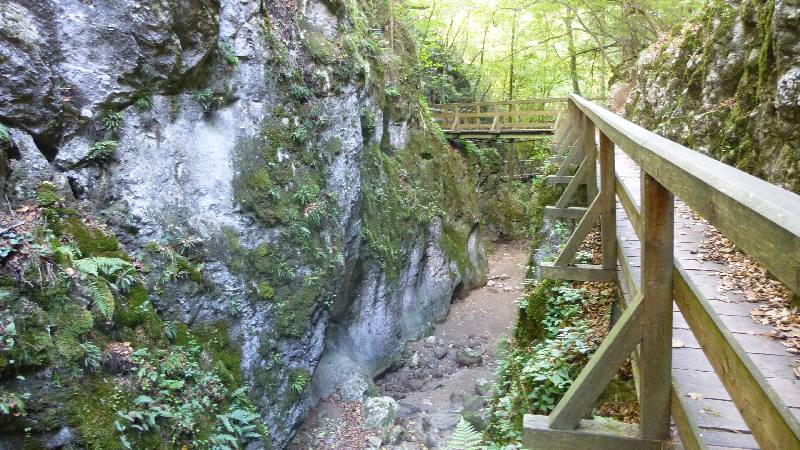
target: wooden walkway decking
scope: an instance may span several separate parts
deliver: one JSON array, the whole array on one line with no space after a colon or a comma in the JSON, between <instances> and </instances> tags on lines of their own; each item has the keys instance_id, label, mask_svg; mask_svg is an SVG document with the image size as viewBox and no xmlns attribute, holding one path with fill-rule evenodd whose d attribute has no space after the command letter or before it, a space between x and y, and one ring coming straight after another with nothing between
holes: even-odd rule
<instances>
[{"instance_id":1,"label":"wooden walkway decking","mask_svg":"<svg viewBox=\"0 0 800 450\"><path fill-rule=\"evenodd\" d=\"M685 204L676 200L675 219L675 257L702 291L724 324L749 356L785 405L789 407L794 416L800 418L800 384L792 369L798 365L798 357L790 353L776 340L770 337L772 327L759 324L752 320L750 313L758 304L747 301L742 293L730 291L720 292L720 271L725 269L724 265L700 259L697 246L706 239L705 232L709 226L703 221L697 220ZM673 328L672 373L689 417L700 430L703 441L709 449L758 449L759 447L729 395L719 379L678 308L674 305ZM630 264L630 272L637 285L640 281L640 242L621 204L617 202L617 234L619 250ZM640 208L640 169L624 152L615 150L616 173L636 205ZM625 283L619 266L621 287L629 303L631 289ZM676 432L672 432L676 443L680 445ZM640 291L638 284L634 291Z\"/></svg>"}]
</instances>

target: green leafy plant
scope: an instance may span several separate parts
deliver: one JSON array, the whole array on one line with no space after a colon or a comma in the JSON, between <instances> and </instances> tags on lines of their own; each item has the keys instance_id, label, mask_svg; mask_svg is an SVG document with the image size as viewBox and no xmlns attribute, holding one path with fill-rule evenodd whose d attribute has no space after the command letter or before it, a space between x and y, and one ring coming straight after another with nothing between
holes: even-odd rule
<instances>
[{"instance_id":1,"label":"green leafy plant","mask_svg":"<svg viewBox=\"0 0 800 450\"><path fill-rule=\"evenodd\" d=\"M84 351L84 358L83 362L84 366L87 370L94 371L99 369L101 361L101 353L100 348L89 342L80 344L80 348Z\"/></svg>"},{"instance_id":2,"label":"green leafy plant","mask_svg":"<svg viewBox=\"0 0 800 450\"><path fill-rule=\"evenodd\" d=\"M482 444L482 434L475 430L473 426L462 417L461 417L447 445L447 450L481 450L485 448Z\"/></svg>"},{"instance_id":3,"label":"green leafy plant","mask_svg":"<svg viewBox=\"0 0 800 450\"><path fill-rule=\"evenodd\" d=\"M79 271L83 279L87 280L89 285L93 302L103 318L109 320L113 317L115 302L113 291L126 291L136 280L135 269L130 262L118 258L102 257L90 257L76 260L72 264Z\"/></svg>"},{"instance_id":4,"label":"green leafy plant","mask_svg":"<svg viewBox=\"0 0 800 450\"><path fill-rule=\"evenodd\" d=\"M289 94L291 98L295 100L300 102L304 102L310 99L313 95L313 91L305 85L299 84L294 84L290 89Z\"/></svg>"},{"instance_id":5,"label":"green leafy plant","mask_svg":"<svg viewBox=\"0 0 800 450\"><path fill-rule=\"evenodd\" d=\"M95 143L91 146L87 155L83 160L87 162L97 162L101 163L110 160L115 154L117 147L117 141L111 140L103 140Z\"/></svg>"},{"instance_id":6,"label":"green leafy plant","mask_svg":"<svg viewBox=\"0 0 800 450\"><path fill-rule=\"evenodd\" d=\"M298 394L303 392L305 388L310 380L310 375L306 371L301 369L294 372L293 373L290 380L290 384L292 391Z\"/></svg>"},{"instance_id":7,"label":"green leafy plant","mask_svg":"<svg viewBox=\"0 0 800 450\"><path fill-rule=\"evenodd\" d=\"M121 123L123 119L123 112L109 112L102 119L105 130L109 132L114 133L119 130Z\"/></svg>"},{"instance_id":8,"label":"green leafy plant","mask_svg":"<svg viewBox=\"0 0 800 450\"><path fill-rule=\"evenodd\" d=\"M239 65L239 60L235 53L233 45L229 40L221 40L218 44L218 52L231 66L236 67Z\"/></svg>"},{"instance_id":9,"label":"green leafy plant","mask_svg":"<svg viewBox=\"0 0 800 450\"><path fill-rule=\"evenodd\" d=\"M215 95L213 91L209 88L206 88L192 93L192 98L199 103L204 111L208 112L215 108L220 106L221 102L221 98Z\"/></svg>"},{"instance_id":10,"label":"green leafy plant","mask_svg":"<svg viewBox=\"0 0 800 450\"><path fill-rule=\"evenodd\" d=\"M0 123L0 143L5 143L10 142L11 138L10 133L7 127L4 125Z\"/></svg>"},{"instance_id":11,"label":"green leafy plant","mask_svg":"<svg viewBox=\"0 0 800 450\"><path fill-rule=\"evenodd\" d=\"M148 94L140 96L136 99L134 103L136 107L142 110L147 110L151 109L154 105L153 95Z\"/></svg>"}]
</instances>

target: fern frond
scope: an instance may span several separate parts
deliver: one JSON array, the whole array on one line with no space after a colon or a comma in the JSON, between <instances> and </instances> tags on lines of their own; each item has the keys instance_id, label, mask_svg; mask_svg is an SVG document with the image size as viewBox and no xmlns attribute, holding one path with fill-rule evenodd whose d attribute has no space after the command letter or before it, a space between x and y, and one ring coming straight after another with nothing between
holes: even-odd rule
<instances>
[{"instance_id":1,"label":"fern frond","mask_svg":"<svg viewBox=\"0 0 800 450\"><path fill-rule=\"evenodd\" d=\"M101 276L110 276L121 270L126 271L134 268L130 262L118 258L104 257L90 257L88 258L79 259L74 261L74 265L81 273L92 275L96 277Z\"/></svg>"},{"instance_id":2,"label":"fern frond","mask_svg":"<svg viewBox=\"0 0 800 450\"><path fill-rule=\"evenodd\" d=\"M97 277L90 280L90 287L92 295L92 299L95 306L103 317L104 319L109 320L113 317L115 302L113 294L107 281L106 281L101 278Z\"/></svg>"},{"instance_id":3,"label":"fern frond","mask_svg":"<svg viewBox=\"0 0 800 450\"><path fill-rule=\"evenodd\" d=\"M473 426L462 417L461 418L454 431L447 446L447 450L480 450L484 448L482 445L482 435L473 428Z\"/></svg>"}]
</instances>

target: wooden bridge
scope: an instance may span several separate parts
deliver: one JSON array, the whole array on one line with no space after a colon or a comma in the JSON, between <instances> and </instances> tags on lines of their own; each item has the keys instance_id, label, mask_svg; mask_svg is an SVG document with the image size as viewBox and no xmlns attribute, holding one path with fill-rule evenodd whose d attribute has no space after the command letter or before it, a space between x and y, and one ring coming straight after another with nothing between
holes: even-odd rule
<instances>
[{"instance_id":1,"label":"wooden bridge","mask_svg":"<svg viewBox=\"0 0 800 450\"><path fill-rule=\"evenodd\" d=\"M542 263L539 274L545 278L584 281L617 281L625 295L625 311L550 416L525 415L523 441L527 448L660 449L675 445L690 449L727 448L800 449L800 384L797 379L799 359L771 336L773 328L753 322L750 313L758 304L750 303L743 293L720 290L723 265L698 259L698 246L711 224L791 291L800 294L800 196L792 193L656 135L575 94L554 133L554 160L562 163L557 174L548 178L550 183L564 186L561 198L544 212L549 216L576 220L573 234L552 263ZM583 419L627 358L632 358L640 410L639 427ZM596 265L573 264L573 259L586 235L599 224L602 238L602 264ZM586 194L585 203L579 194L584 185Z\"/></svg>"},{"instance_id":2,"label":"wooden bridge","mask_svg":"<svg viewBox=\"0 0 800 450\"><path fill-rule=\"evenodd\" d=\"M477 140L507 139L512 140L528 139L541 135L552 134L560 122L568 98L548 98L543 99L466 103L454 103L437 105L433 108L434 118L445 133L451 136Z\"/></svg>"}]
</instances>

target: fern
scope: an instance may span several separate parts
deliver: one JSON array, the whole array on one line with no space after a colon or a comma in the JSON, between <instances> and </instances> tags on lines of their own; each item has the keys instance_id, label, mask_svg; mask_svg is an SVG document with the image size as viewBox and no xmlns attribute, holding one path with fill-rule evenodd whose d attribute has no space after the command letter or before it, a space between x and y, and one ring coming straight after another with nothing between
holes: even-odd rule
<instances>
[{"instance_id":1,"label":"fern","mask_svg":"<svg viewBox=\"0 0 800 450\"><path fill-rule=\"evenodd\" d=\"M115 306L115 302L113 294L107 281L98 277L90 280L90 287L92 295L92 299L94 304L100 313L106 320L110 320L113 316Z\"/></svg>"},{"instance_id":2,"label":"fern","mask_svg":"<svg viewBox=\"0 0 800 450\"><path fill-rule=\"evenodd\" d=\"M104 277L113 276L119 272L125 273L134 267L130 262L118 258L104 257L90 257L73 261L74 265L80 272L97 277Z\"/></svg>"},{"instance_id":3,"label":"fern","mask_svg":"<svg viewBox=\"0 0 800 450\"><path fill-rule=\"evenodd\" d=\"M112 289L125 290L136 280L131 273L135 269L130 262L118 258L102 257L90 257L74 260L73 264L76 269L89 279L89 286L91 291L93 303L104 319L109 320L114 316L115 301Z\"/></svg>"},{"instance_id":4,"label":"fern","mask_svg":"<svg viewBox=\"0 0 800 450\"><path fill-rule=\"evenodd\" d=\"M482 444L482 435L473 428L473 426L462 417L461 418L455 429L447 446L447 450L481 450L485 447Z\"/></svg>"}]
</instances>

